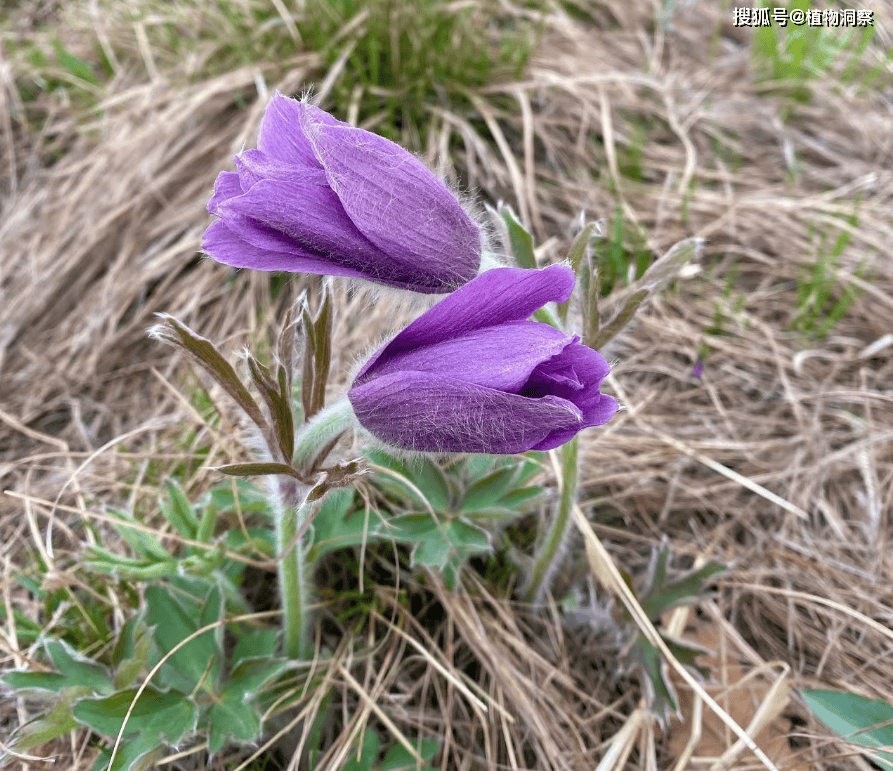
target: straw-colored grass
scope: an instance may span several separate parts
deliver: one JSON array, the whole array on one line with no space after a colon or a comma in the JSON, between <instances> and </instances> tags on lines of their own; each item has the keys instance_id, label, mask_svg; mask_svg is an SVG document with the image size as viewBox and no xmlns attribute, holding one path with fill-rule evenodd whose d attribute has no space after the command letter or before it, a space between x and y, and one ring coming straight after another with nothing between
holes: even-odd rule
<instances>
[{"instance_id":1,"label":"straw-colored grass","mask_svg":"<svg viewBox=\"0 0 893 771\"><path fill-rule=\"evenodd\" d=\"M890 91L841 86L832 71L807 105L758 89L751 74L749 30L732 27L732 9L706 2L680 4L668 24L656 24L654 3L589 3L592 17L553 10L543 18L543 37L522 79L476 90L474 117L436 107L420 150L487 202L510 202L538 239L541 263L563 259L580 209L593 219L625 212L627 235L658 255L685 236L705 239L696 267L665 287L605 353L616 362L609 384L628 408L604 427L583 434L580 507L618 566L642 577L655 546L666 537L678 568L711 558L731 566L714 596L664 622L712 649L707 691L745 728L779 768L868 768L805 712L797 687L839 688L893 703L893 604L891 550L893 502L893 188ZM162 475L188 467L187 490L195 495L217 480L199 466L245 459L231 405L212 390L224 419L206 428L194 412L195 381L184 362L145 335L157 311L170 312L232 353L245 343L264 349L268 324L280 320L306 279L292 278L273 301L267 274L232 271L197 255L214 177L240 148L251 145L269 92L314 89L323 107L339 70L325 71L314 53L239 68L208 79L166 76L140 29L119 24L64 28L66 44L75 52L88 31L130 39L145 68L121 64L89 113L47 92L22 113L20 60L4 59L0 77L0 471L2 603L54 629L36 598L14 577L41 558L54 585L77 585L77 553L106 504L152 513ZM341 705L319 768L340 768L364 725L440 737L440 768L569 769L759 767L760 762L678 677L684 720L661 725L647 713L635 673L617 673L617 640L522 606L471 578L468 592L450 593L434 578L424 624L397 602L358 638L349 635L327 666ZM815 263L822 233L849 232L839 269L862 293L824 340L791 331L802 269ZM333 395L365 347L412 315L340 290ZM57 757L56 768L90 768L92 753L82 732L37 754ZM38 3L14 11L4 44L41 32ZM18 696L2 703L3 737L38 713L37 705ZM11 612L0 637L4 668L33 662L33 651L18 648ZM555 590L584 580L593 569L579 537ZM878 29L868 57L889 49L893 2L873 2ZM711 349L700 380L691 372L705 341ZM111 588L108 600L120 622L127 607ZM622 172L638 152L639 180ZM386 607L394 591L384 584L375 591ZM169 767L199 763L196 751ZM369 651L364 661L352 658L351 645ZM304 719L290 735L296 752ZM622 288L602 305L608 316ZM723 334L706 334L720 316Z\"/></svg>"}]
</instances>

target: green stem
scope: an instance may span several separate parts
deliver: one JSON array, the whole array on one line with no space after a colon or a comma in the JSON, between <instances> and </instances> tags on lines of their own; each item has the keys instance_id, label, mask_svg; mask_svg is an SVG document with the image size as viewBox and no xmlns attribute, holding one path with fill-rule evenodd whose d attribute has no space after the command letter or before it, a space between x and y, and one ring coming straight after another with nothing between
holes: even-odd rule
<instances>
[{"instance_id":1,"label":"green stem","mask_svg":"<svg viewBox=\"0 0 893 771\"><path fill-rule=\"evenodd\" d=\"M303 544L297 543L296 536L309 507L293 499L305 496L307 488L291 479L284 483L295 492L296 496L283 495L284 500L276 520L276 544L279 557L279 579L283 613L284 652L290 658L303 658L309 650L309 591ZM273 484L281 484L279 477Z\"/></svg>"},{"instance_id":2,"label":"green stem","mask_svg":"<svg viewBox=\"0 0 893 771\"><path fill-rule=\"evenodd\" d=\"M293 462L296 468L303 469L325 444L355 424L355 418L351 404L345 396L315 414L311 419L301 430L296 437L293 458Z\"/></svg>"},{"instance_id":3,"label":"green stem","mask_svg":"<svg viewBox=\"0 0 893 771\"><path fill-rule=\"evenodd\" d=\"M578 478L578 441L576 436L561 447L562 467L562 478L561 495L557 513L535 559L526 596L527 601L531 602L540 598L547 583L554 574L560 560L563 556L561 548L567 539L572 506L576 502Z\"/></svg>"},{"instance_id":4,"label":"green stem","mask_svg":"<svg viewBox=\"0 0 893 771\"><path fill-rule=\"evenodd\" d=\"M284 653L291 658L304 658L310 650L311 637L310 618L310 593L309 578L312 573L312 566L307 564L304 543L297 535L305 531L306 518L311 514L314 503L304 503L309 488L288 477L279 476L272 478L276 502L276 550L279 557L279 572L280 592L283 608ZM302 468L331 440L352 425L354 418L350 403L345 397L315 415L296 437L294 463L297 468Z\"/></svg>"}]
</instances>

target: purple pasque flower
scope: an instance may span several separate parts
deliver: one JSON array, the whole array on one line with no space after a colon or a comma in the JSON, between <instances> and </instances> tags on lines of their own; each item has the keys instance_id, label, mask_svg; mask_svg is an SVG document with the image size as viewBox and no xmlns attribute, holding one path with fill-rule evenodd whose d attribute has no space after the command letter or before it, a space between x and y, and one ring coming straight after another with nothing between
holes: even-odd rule
<instances>
[{"instance_id":1,"label":"purple pasque flower","mask_svg":"<svg viewBox=\"0 0 893 771\"><path fill-rule=\"evenodd\" d=\"M370 359L358 374L348 395L359 423L374 436L392 446L419 451L511 454L531 450L549 450L566 442L584 428L605 423L619 408L616 400L598 390L610 367L600 354L549 325L525 320L548 301L565 302L574 287L574 272L568 267L555 265L542 270L503 268L486 271L417 318Z\"/></svg>"},{"instance_id":2,"label":"purple pasque flower","mask_svg":"<svg viewBox=\"0 0 893 771\"><path fill-rule=\"evenodd\" d=\"M317 107L275 94L267 108L260 127L257 149L244 151L235 157L237 171L220 173L207 211L219 217L205 232L201 248L217 261L234 267L356 277L422 293L448 293L478 274L482 234L445 185L412 154L387 139L339 121Z\"/></svg>"}]
</instances>

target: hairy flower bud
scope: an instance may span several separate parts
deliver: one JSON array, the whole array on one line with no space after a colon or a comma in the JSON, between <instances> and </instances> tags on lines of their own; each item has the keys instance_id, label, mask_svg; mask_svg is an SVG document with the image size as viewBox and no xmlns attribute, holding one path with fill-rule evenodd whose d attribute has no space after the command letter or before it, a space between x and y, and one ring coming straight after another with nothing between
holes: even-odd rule
<instances>
[{"instance_id":1,"label":"hairy flower bud","mask_svg":"<svg viewBox=\"0 0 893 771\"><path fill-rule=\"evenodd\" d=\"M598 353L549 325L525 320L548 301L565 302L574 287L574 274L568 267L556 265L542 270L504 268L487 271L428 310L374 355L357 376L348 396L360 425L383 442L403 449L437 452L471 452L507 454L558 447L584 428L605 423L619 409L615 398L600 393L599 386L610 367Z\"/></svg>"},{"instance_id":2,"label":"hairy flower bud","mask_svg":"<svg viewBox=\"0 0 893 771\"><path fill-rule=\"evenodd\" d=\"M269 104L260 127L258 147L235 156L237 171L220 173L207 209L219 218L205 231L202 247L215 260L234 267L355 277L422 293L447 293L466 283L478 273L481 249L481 232L443 182L409 152L385 138L343 123L311 104L290 99L276 93Z\"/></svg>"}]
</instances>

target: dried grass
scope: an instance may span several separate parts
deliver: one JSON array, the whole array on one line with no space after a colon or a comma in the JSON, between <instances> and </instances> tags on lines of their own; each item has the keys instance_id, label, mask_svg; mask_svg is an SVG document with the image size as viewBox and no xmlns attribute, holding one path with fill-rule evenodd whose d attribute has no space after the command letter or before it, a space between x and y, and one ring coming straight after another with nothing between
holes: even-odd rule
<instances>
[{"instance_id":1,"label":"dried grass","mask_svg":"<svg viewBox=\"0 0 893 771\"><path fill-rule=\"evenodd\" d=\"M893 500L893 360L888 335L893 327L893 197L889 94L824 90L783 122L784 99L756 94L750 80L748 33L731 25L731 12L703 2L680 6L667 29L655 24L651 2L594 5L592 24L556 13L523 82L484 89L475 98L482 122L437 112L426 144L431 157L458 141L455 164L464 183L490 201L509 200L535 230L544 262L562 258L577 211L608 217L619 203L657 254L687 235L707 239L698 274L682 279L636 315L638 320L612 345L613 385L629 409L582 441L583 508L618 564L639 575L664 535L679 561L715 558L732 566L715 601L681 620L715 648L720 672L765 679L766 687L733 706L740 723L750 721L786 662L785 686L841 688L893 702L890 666L893 637L890 547ZM265 339L264 328L294 299L298 278L272 303L266 275L228 272L197 254L212 179L242 145L251 143L267 94L255 94L260 68L246 68L194 86L122 82L86 127L50 110L43 128L2 124L4 198L0 212L0 488L19 494L0 498L4 603L37 616L38 608L12 577L38 551L67 580L84 532L76 513L106 502L152 501L157 487L121 483L133 467L109 447L116 445L171 469L204 442L219 458L240 452L227 424L215 436L198 426L184 396L183 363L144 335L156 311L168 311L230 349ZM441 735L448 768L622 768L700 768L733 746L735 738L718 727L719 744L701 741L691 721L662 735L637 707L634 690L622 695L598 643L476 587L469 594L451 594L434 582L445 620L433 631L403 617L398 624L425 653L387 629L378 640L379 669L367 668L362 684L346 657L330 674L350 703L366 705L360 723L348 721L325 762L342 763L355 727L371 719L371 703L407 726ZM815 260L814 229L833 225L851 232L841 267L846 276L869 263L863 294L825 341L808 343L791 331L799 269ZM864 768L823 737L795 699L787 705L775 690L771 707L772 756L780 768ZM370 340L409 316L342 292L337 339L345 342L335 366L342 378ZM310 57L296 59L277 89L293 93L325 76ZM712 336L703 379L690 374L718 303L727 317L725 336ZM618 164L636 141L641 143L642 182L620 177ZM879 45L889 45L893 3L874 2ZM53 502L64 488L50 544L46 544L50 506L23 503L22 493ZM82 738L57 749L72 760L65 767L87 767ZM2 645L10 665L25 661L10 626ZM4 107L18 102L10 68L2 72ZM30 714L22 701L2 708L10 727ZM791 504L786 508L740 483L741 476ZM747 752L727 759L736 768L755 767ZM738 274L731 299L723 299L733 261ZM174 423L193 432L193 442L182 448ZM41 153L51 144L66 151L53 163ZM704 713L695 700L682 701L699 721ZM858 228L845 224L858 200Z\"/></svg>"}]
</instances>

